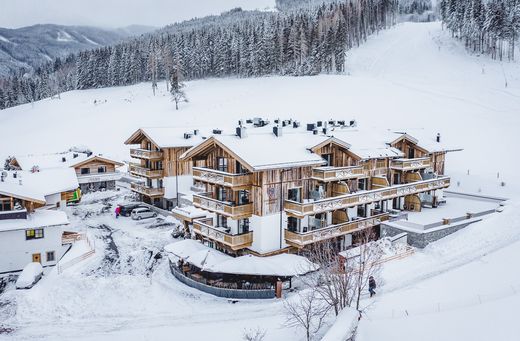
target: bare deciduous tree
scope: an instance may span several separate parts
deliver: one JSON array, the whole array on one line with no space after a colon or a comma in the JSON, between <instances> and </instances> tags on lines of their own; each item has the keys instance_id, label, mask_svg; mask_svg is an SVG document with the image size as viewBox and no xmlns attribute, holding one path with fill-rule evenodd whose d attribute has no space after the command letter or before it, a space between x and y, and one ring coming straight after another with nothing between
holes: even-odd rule
<instances>
[{"instance_id":1,"label":"bare deciduous tree","mask_svg":"<svg viewBox=\"0 0 520 341\"><path fill-rule=\"evenodd\" d=\"M266 330L259 327L255 328L257 329L245 329L243 335L243 340L248 341L261 341L265 338L266 334Z\"/></svg>"},{"instance_id":2,"label":"bare deciduous tree","mask_svg":"<svg viewBox=\"0 0 520 341\"><path fill-rule=\"evenodd\" d=\"M320 294L315 289L309 288L308 289L297 294L297 297L290 297L284 301L284 305L287 315L286 325L289 327L300 327L304 329L306 333L306 340L310 341L313 334L317 333L322 326L325 318L330 309L330 305L322 299Z\"/></svg>"}]
</instances>

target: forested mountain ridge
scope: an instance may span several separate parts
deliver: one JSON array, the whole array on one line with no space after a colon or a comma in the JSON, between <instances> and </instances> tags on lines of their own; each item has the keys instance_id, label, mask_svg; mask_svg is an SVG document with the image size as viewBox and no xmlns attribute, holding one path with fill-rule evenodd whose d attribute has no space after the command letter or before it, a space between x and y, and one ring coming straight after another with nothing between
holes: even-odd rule
<instances>
[{"instance_id":1,"label":"forested mountain ridge","mask_svg":"<svg viewBox=\"0 0 520 341\"><path fill-rule=\"evenodd\" d=\"M148 32L154 28L142 26L134 26L118 29L106 29L84 26L69 26L45 24L43 25L36 25L14 29L0 28L0 76L6 76L21 69L30 70L58 57L63 58L70 54L85 50L113 44L121 41L129 37Z\"/></svg>"},{"instance_id":2,"label":"forested mountain ridge","mask_svg":"<svg viewBox=\"0 0 520 341\"><path fill-rule=\"evenodd\" d=\"M326 72L343 72L345 62L345 51L360 44L371 34L396 23L397 0L347 0L286 13L280 12L243 11L239 9L204 19L196 19L167 27L154 33L114 45L70 55L45 64L29 76L17 75L3 80L0 86L0 109L37 100L55 95L63 91L133 84L144 81L156 81L180 74L185 80L225 76L252 77L275 74L282 75L310 75Z\"/></svg>"}]
</instances>

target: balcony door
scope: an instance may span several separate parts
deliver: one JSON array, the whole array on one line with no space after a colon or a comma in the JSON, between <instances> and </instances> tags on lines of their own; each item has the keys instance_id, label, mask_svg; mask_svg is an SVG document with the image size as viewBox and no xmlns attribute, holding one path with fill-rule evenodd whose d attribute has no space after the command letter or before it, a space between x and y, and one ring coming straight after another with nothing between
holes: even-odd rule
<instances>
[{"instance_id":1,"label":"balcony door","mask_svg":"<svg viewBox=\"0 0 520 341\"><path fill-rule=\"evenodd\" d=\"M227 158L221 157L217 157L217 170L223 172L228 172L228 162Z\"/></svg>"},{"instance_id":2,"label":"balcony door","mask_svg":"<svg viewBox=\"0 0 520 341\"><path fill-rule=\"evenodd\" d=\"M240 219L238 222L238 234L242 234L250 232L249 231L249 219L247 218L243 219Z\"/></svg>"},{"instance_id":3,"label":"balcony door","mask_svg":"<svg viewBox=\"0 0 520 341\"><path fill-rule=\"evenodd\" d=\"M249 203L249 191L245 190L241 190L239 191L238 192L238 205L244 205Z\"/></svg>"},{"instance_id":4,"label":"balcony door","mask_svg":"<svg viewBox=\"0 0 520 341\"><path fill-rule=\"evenodd\" d=\"M223 187L217 187L216 198L217 200L222 201L226 201L228 200L227 196L227 192L225 188Z\"/></svg>"}]
</instances>

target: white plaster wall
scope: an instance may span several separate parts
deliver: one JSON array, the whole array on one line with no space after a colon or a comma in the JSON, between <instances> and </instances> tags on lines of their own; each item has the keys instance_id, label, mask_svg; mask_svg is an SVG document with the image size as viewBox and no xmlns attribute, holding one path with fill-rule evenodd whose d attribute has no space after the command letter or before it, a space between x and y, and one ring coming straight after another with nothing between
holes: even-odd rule
<instances>
[{"instance_id":1,"label":"white plaster wall","mask_svg":"<svg viewBox=\"0 0 520 341\"><path fill-rule=\"evenodd\" d=\"M283 233L287 224L287 217L284 213L282 216L282 231L280 231L280 215L278 214L260 217L261 216L252 216L250 219L250 226L253 233L253 243L251 247L252 250L261 253L266 253L280 249L280 232L282 232L282 248L288 246L286 245Z\"/></svg>"},{"instance_id":2,"label":"white plaster wall","mask_svg":"<svg viewBox=\"0 0 520 341\"><path fill-rule=\"evenodd\" d=\"M61 240L63 230L62 226L44 227L44 238L40 239L25 240L25 230L4 231L0 233L0 273L22 270L28 263L32 262L32 255L36 253L40 253L42 266L48 266L55 265L59 259L63 256L67 249L67 247L62 246ZM55 261L51 262L47 262L46 251L55 251ZM31 226L30 228L35 228Z\"/></svg>"}]
</instances>

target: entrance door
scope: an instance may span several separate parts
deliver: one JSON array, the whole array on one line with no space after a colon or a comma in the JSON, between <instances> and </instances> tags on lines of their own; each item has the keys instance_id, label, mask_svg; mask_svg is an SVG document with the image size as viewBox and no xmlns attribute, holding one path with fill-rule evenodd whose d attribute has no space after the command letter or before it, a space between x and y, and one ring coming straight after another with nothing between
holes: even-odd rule
<instances>
[{"instance_id":1,"label":"entrance door","mask_svg":"<svg viewBox=\"0 0 520 341\"><path fill-rule=\"evenodd\" d=\"M39 253L35 253L37 254L33 254L32 257L32 262L36 262L41 263L41 254Z\"/></svg>"}]
</instances>

